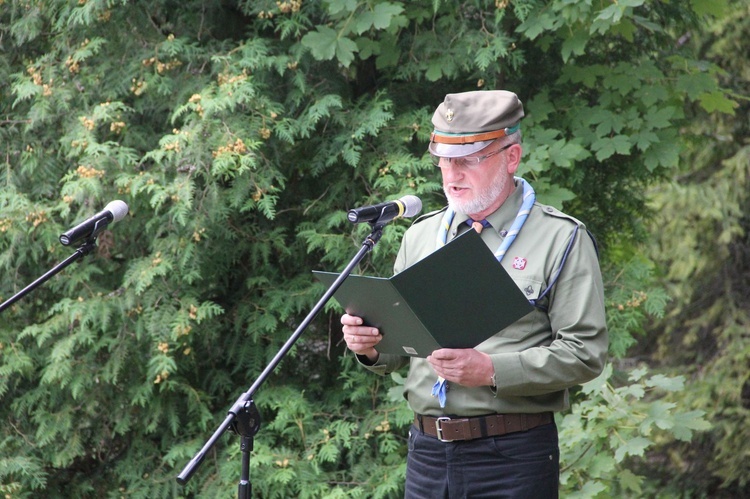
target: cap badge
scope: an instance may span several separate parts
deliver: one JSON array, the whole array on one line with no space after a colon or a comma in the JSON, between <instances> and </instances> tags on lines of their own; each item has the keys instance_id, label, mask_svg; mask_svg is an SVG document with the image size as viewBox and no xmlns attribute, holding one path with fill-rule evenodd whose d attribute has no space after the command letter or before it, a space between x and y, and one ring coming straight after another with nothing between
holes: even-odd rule
<instances>
[{"instance_id":1,"label":"cap badge","mask_svg":"<svg viewBox=\"0 0 750 499\"><path fill-rule=\"evenodd\" d=\"M445 116L447 121L450 122L453 120L454 114L453 110L452 109L448 109Z\"/></svg>"}]
</instances>

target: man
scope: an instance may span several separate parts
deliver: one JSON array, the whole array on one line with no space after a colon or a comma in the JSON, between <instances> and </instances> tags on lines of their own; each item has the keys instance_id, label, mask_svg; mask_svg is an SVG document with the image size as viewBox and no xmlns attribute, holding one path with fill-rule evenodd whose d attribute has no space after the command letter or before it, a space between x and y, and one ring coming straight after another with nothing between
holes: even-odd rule
<instances>
[{"instance_id":1,"label":"man","mask_svg":"<svg viewBox=\"0 0 750 499\"><path fill-rule=\"evenodd\" d=\"M521 178L514 177L522 157L520 121L524 114L522 104L514 93L506 91L478 91L447 95L432 117L434 127L429 150L441 171L448 208L421 217L406 231L394 267L396 273L414 264L473 225L535 308L532 312L473 349L438 349L425 359L379 354L375 348L381 337L378 330L364 324L361 318L349 315L341 316L345 341L363 365L381 375L411 364L403 390L416 418L410 432L406 479L406 498L549 498L558 496L559 450L553 412L568 408L568 388L595 378L603 369L608 347L602 282L595 245L582 223L553 208L536 203L533 188ZM466 314L482 314L466 302Z\"/></svg>"}]
</instances>

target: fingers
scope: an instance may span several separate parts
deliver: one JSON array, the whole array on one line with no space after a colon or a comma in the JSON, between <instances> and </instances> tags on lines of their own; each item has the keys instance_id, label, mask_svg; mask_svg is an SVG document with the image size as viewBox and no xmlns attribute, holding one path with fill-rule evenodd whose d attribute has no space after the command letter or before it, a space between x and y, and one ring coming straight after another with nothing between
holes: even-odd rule
<instances>
[{"instance_id":1,"label":"fingers","mask_svg":"<svg viewBox=\"0 0 750 499\"><path fill-rule=\"evenodd\" d=\"M366 337L379 336L379 332L378 329L373 327L364 325L362 318L346 314L341 317L341 322L343 326L342 330L343 330L345 336L357 336Z\"/></svg>"},{"instance_id":2,"label":"fingers","mask_svg":"<svg viewBox=\"0 0 750 499\"><path fill-rule=\"evenodd\" d=\"M347 314L341 315L341 321L342 325L347 326L358 326L363 324L363 320L359 317Z\"/></svg>"},{"instance_id":3,"label":"fingers","mask_svg":"<svg viewBox=\"0 0 750 499\"><path fill-rule=\"evenodd\" d=\"M374 354L374 347L381 341L382 337L377 328L363 325L363 320L359 317L346 314L341 317L341 322L343 326L344 339L349 349L358 354L365 355L369 357Z\"/></svg>"},{"instance_id":4,"label":"fingers","mask_svg":"<svg viewBox=\"0 0 750 499\"><path fill-rule=\"evenodd\" d=\"M437 361L450 361L459 358L459 354L461 353L461 350L444 348L443 349L439 349L432 352L428 359L429 360L431 359Z\"/></svg>"},{"instance_id":5,"label":"fingers","mask_svg":"<svg viewBox=\"0 0 750 499\"><path fill-rule=\"evenodd\" d=\"M490 378L495 370L489 355L473 349L441 349L433 352L427 359L437 374L447 380L455 382L465 386L481 386L490 384Z\"/></svg>"},{"instance_id":6,"label":"fingers","mask_svg":"<svg viewBox=\"0 0 750 499\"><path fill-rule=\"evenodd\" d=\"M477 352L473 349L440 349L432 352L430 356L427 357L427 361L436 369L462 369L471 364L473 359Z\"/></svg>"}]
</instances>

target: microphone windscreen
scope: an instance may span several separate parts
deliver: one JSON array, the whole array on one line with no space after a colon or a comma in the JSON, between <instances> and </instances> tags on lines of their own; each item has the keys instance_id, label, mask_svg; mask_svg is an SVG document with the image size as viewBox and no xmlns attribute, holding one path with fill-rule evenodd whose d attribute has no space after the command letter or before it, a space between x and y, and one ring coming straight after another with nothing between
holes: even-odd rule
<instances>
[{"instance_id":1,"label":"microphone windscreen","mask_svg":"<svg viewBox=\"0 0 750 499\"><path fill-rule=\"evenodd\" d=\"M417 196L411 195L406 195L400 199L404 206L404 212L403 217L409 218L414 216L421 212L422 208L422 204L421 200Z\"/></svg>"},{"instance_id":2,"label":"microphone windscreen","mask_svg":"<svg viewBox=\"0 0 750 499\"><path fill-rule=\"evenodd\" d=\"M105 210L110 211L113 215L113 222L121 220L127 215L129 209L127 204L120 200L114 200L109 203L105 206Z\"/></svg>"}]
</instances>

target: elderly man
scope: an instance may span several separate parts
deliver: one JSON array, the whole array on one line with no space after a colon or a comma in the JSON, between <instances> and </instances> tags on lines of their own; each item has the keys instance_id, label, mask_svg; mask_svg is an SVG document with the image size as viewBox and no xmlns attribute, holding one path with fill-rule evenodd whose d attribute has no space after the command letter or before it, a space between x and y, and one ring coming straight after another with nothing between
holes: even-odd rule
<instances>
[{"instance_id":1,"label":"elderly man","mask_svg":"<svg viewBox=\"0 0 750 499\"><path fill-rule=\"evenodd\" d=\"M434 164L440 169L448 207L418 218L405 234L394 267L396 273L419 261L466 230L475 229L532 304L535 310L472 349L438 349L425 359L381 354L375 348L382 337L377 329L367 326L359 316L341 316L345 341L363 366L380 375L410 364L403 394L416 415L409 437L405 496L409 498L549 498L558 496L559 468L558 438L553 413L568 408L568 389L595 378L603 369L608 347L602 281L595 244L582 223L552 207L537 204L532 186L515 175L522 157L520 121L524 114L522 103L514 93L506 91L476 91L447 95L432 117L434 128L429 148ZM479 314L483 311L465 303L466 314Z\"/></svg>"}]
</instances>

